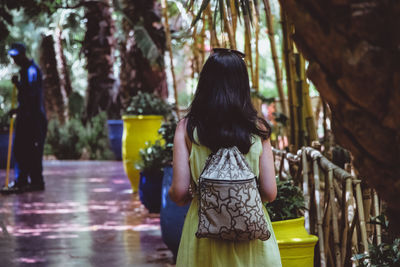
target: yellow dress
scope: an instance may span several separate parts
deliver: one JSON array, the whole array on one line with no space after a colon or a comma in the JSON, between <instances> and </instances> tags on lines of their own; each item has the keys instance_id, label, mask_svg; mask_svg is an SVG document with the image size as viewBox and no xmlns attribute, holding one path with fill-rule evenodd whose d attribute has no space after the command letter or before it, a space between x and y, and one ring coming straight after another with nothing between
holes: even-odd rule
<instances>
[{"instance_id":1,"label":"yellow dress","mask_svg":"<svg viewBox=\"0 0 400 267\"><path fill-rule=\"evenodd\" d=\"M177 267L193 267L197 266L202 267L260 267L264 266L277 267L281 266L281 261L278 246L267 211L264 209L265 216L271 232L271 237L267 241L255 240L247 242L231 242L208 238L203 238L199 239L195 235L198 225L198 199L194 198L191 203L190 207L186 216L177 257ZM207 158L211 152L207 147L197 145L193 142L190 154L190 168L192 177L195 183L198 184L198 179L203 169ZM259 158L262 152L262 143L260 137L254 137L252 146L249 152L245 157L255 175L259 176ZM196 141L197 135L195 130L194 135Z\"/></svg>"}]
</instances>

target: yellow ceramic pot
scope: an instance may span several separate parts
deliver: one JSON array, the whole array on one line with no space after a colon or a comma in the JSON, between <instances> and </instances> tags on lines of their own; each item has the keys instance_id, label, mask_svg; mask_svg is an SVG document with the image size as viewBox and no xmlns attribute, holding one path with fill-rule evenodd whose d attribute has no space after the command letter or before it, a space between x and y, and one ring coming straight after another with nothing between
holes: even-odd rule
<instances>
[{"instance_id":1,"label":"yellow ceramic pot","mask_svg":"<svg viewBox=\"0 0 400 267\"><path fill-rule=\"evenodd\" d=\"M145 147L145 143L149 141L153 142L162 137L157 133L160 127L164 116L158 115L126 115L122 117L124 125L122 140L122 153L124 169L131 183L133 192L138 192L139 184L140 171L135 168L135 163L140 159L139 152L140 149Z\"/></svg>"},{"instance_id":2,"label":"yellow ceramic pot","mask_svg":"<svg viewBox=\"0 0 400 267\"><path fill-rule=\"evenodd\" d=\"M272 222L273 229L277 240L281 256L282 264L283 267L310 267L314 266L314 248L319 237L312 235L308 234L304 226L304 217L300 217L302 218L295 219Z\"/></svg>"}]
</instances>

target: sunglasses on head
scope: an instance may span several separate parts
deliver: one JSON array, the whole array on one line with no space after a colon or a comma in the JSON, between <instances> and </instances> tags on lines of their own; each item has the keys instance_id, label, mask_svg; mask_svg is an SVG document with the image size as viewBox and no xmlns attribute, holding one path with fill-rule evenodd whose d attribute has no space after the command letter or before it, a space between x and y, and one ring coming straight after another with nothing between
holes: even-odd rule
<instances>
[{"instance_id":1,"label":"sunglasses on head","mask_svg":"<svg viewBox=\"0 0 400 267\"><path fill-rule=\"evenodd\" d=\"M228 53L233 53L237 55L242 58L245 58L245 54L237 50L225 48L214 48L212 49L213 53L223 52Z\"/></svg>"}]
</instances>

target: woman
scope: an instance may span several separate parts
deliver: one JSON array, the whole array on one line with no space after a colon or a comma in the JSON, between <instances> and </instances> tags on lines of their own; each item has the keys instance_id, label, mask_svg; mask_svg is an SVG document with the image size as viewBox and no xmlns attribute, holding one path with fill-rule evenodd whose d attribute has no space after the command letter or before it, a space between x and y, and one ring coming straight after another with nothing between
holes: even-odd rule
<instances>
[{"instance_id":1,"label":"woman","mask_svg":"<svg viewBox=\"0 0 400 267\"><path fill-rule=\"evenodd\" d=\"M179 205L184 205L192 200L184 225L177 260L177 266L225 267L244 266L248 267L255 266L281 266L280 256L276 240L267 211L264 209L265 216L271 232L271 238L266 241L256 240L245 242L231 242L208 238L197 238L195 234L198 226L198 197L192 199L189 188L191 183L198 184L198 179L204 167L206 160L210 153L216 152L219 148L237 146L248 162L252 170L259 178L259 190L263 202L270 202L274 200L277 192L271 146L269 140L270 128L264 119L257 117L257 113L251 103L249 81L246 65L243 59L244 54L238 51L227 49L214 49L212 54L207 60L202 70L196 92L188 113L184 119L180 121L176 130L174 141L173 172L173 181L169 193L171 199Z\"/></svg>"}]
</instances>

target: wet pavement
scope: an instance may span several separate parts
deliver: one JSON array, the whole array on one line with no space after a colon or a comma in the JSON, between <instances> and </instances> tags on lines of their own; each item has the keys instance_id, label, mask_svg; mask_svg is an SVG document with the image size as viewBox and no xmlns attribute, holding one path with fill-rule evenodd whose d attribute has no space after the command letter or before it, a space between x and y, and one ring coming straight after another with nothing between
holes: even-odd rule
<instances>
[{"instance_id":1,"label":"wet pavement","mask_svg":"<svg viewBox=\"0 0 400 267\"><path fill-rule=\"evenodd\" d=\"M44 165L46 188L45 192L33 192L15 195L0 196L0 267L27 266L119 266L170 266L172 259L172 254L162 241L158 214L149 214L138 199L138 194L132 194L130 184L124 172L122 162L70 161L46 161ZM4 185L5 171L0 169L0 185Z\"/></svg>"}]
</instances>

